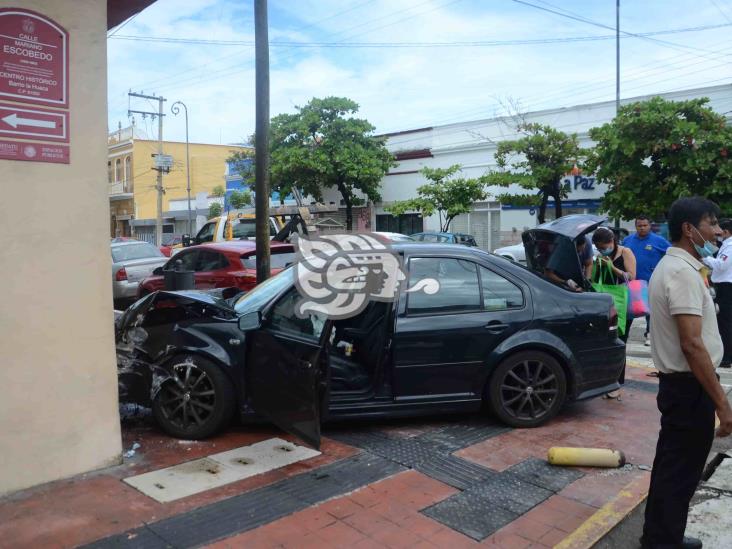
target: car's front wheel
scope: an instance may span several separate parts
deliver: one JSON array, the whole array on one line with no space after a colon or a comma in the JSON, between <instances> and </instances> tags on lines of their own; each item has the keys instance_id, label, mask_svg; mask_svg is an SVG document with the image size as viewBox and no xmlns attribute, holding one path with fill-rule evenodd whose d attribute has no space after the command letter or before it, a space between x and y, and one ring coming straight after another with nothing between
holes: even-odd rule
<instances>
[{"instance_id":1,"label":"car's front wheel","mask_svg":"<svg viewBox=\"0 0 732 549\"><path fill-rule=\"evenodd\" d=\"M223 427L232 417L235 405L235 393L232 383L220 368L211 362L201 357L192 355L175 358L170 365L170 377L164 381L153 402L153 413L156 420L163 430L174 437L189 439L201 439L213 435Z\"/></svg>"},{"instance_id":2,"label":"car's front wheel","mask_svg":"<svg viewBox=\"0 0 732 549\"><path fill-rule=\"evenodd\" d=\"M491 408L497 417L507 424L514 427L535 427L543 424L558 413L566 398L566 376L561 366L551 355L538 351L524 351L509 357L500 363L491 377L488 388L488 400Z\"/></svg>"}]
</instances>

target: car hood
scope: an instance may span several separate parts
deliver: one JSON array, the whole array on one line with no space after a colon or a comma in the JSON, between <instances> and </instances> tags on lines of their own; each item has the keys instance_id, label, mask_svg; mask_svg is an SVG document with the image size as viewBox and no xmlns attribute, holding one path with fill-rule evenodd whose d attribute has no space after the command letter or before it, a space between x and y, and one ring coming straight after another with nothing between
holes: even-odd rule
<instances>
[{"instance_id":1,"label":"car hood","mask_svg":"<svg viewBox=\"0 0 732 549\"><path fill-rule=\"evenodd\" d=\"M156 291L144 297L131 305L121 316L116 319L115 323L117 330L123 329L132 323L147 312L154 303L161 301L170 300L176 304L197 302L197 303L212 307L228 316L234 315L234 308L224 297L225 290L200 291L194 290L187 290L185 291Z\"/></svg>"}]
</instances>

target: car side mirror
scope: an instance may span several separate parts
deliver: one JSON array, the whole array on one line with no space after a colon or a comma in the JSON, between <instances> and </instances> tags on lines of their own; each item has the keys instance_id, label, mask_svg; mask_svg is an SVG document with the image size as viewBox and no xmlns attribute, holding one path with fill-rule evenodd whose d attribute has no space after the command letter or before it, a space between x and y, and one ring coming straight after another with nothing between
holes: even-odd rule
<instances>
[{"instance_id":1,"label":"car side mirror","mask_svg":"<svg viewBox=\"0 0 732 549\"><path fill-rule=\"evenodd\" d=\"M152 274L156 276L160 276L163 275L163 267L158 267L153 270Z\"/></svg>"},{"instance_id":2,"label":"car side mirror","mask_svg":"<svg viewBox=\"0 0 732 549\"><path fill-rule=\"evenodd\" d=\"M238 325L240 330L244 331L248 331L255 330L260 328L262 324L262 315L260 311L255 311L243 315L239 318Z\"/></svg>"},{"instance_id":3,"label":"car side mirror","mask_svg":"<svg viewBox=\"0 0 732 549\"><path fill-rule=\"evenodd\" d=\"M183 247L188 247L192 245L192 239L190 235L186 234L182 235L181 240Z\"/></svg>"}]
</instances>

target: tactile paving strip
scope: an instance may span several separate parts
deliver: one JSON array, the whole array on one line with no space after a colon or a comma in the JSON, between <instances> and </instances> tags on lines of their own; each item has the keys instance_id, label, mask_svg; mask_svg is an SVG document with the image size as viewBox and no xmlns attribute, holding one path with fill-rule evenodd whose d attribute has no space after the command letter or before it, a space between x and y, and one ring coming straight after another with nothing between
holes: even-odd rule
<instances>
[{"instance_id":1,"label":"tactile paving strip","mask_svg":"<svg viewBox=\"0 0 732 549\"><path fill-rule=\"evenodd\" d=\"M581 472L563 468L554 468L540 460L530 459L522 462L501 473L496 473L485 481L476 484L422 511L426 515L444 524L449 527L477 540L483 539L561 490L575 480L583 476Z\"/></svg>"},{"instance_id":2,"label":"tactile paving strip","mask_svg":"<svg viewBox=\"0 0 732 549\"><path fill-rule=\"evenodd\" d=\"M481 493L466 491L451 497L421 512L427 516L478 541L483 539L519 517L519 515L504 508L494 505Z\"/></svg>"},{"instance_id":3,"label":"tactile paving strip","mask_svg":"<svg viewBox=\"0 0 732 549\"><path fill-rule=\"evenodd\" d=\"M418 471L430 477L461 490L466 490L480 483L500 475L497 472L468 461L462 459L452 455L441 455L437 454L432 456L429 460L417 464L413 467Z\"/></svg>"},{"instance_id":4,"label":"tactile paving strip","mask_svg":"<svg viewBox=\"0 0 732 549\"><path fill-rule=\"evenodd\" d=\"M196 547L252 529L306 508L311 505L349 492L402 471L405 469L394 462L378 456L364 453L320 468L315 471L292 477L264 487L144 526L128 532L96 541L85 547L148 547L152 549L171 547L181 548Z\"/></svg>"},{"instance_id":5,"label":"tactile paving strip","mask_svg":"<svg viewBox=\"0 0 732 549\"><path fill-rule=\"evenodd\" d=\"M658 384L656 383L640 381L639 380L627 379L623 386L624 388L640 390L645 392L654 393L658 393Z\"/></svg>"},{"instance_id":6,"label":"tactile paving strip","mask_svg":"<svg viewBox=\"0 0 732 549\"><path fill-rule=\"evenodd\" d=\"M445 448L449 451L453 452L478 443L511 430L511 428L506 426L491 422L483 421L483 422L472 424L455 424L420 435L416 438L422 441L436 443Z\"/></svg>"},{"instance_id":7,"label":"tactile paving strip","mask_svg":"<svg viewBox=\"0 0 732 549\"><path fill-rule=\"evenodd\" d=\"M543 460L534 458L528 459L509 468L508 472L537 486L554 491L560 491L569 484L582 477L583 473L578 470L566 467L559 467L553 466Z\"/></svg>"}]
</instances>

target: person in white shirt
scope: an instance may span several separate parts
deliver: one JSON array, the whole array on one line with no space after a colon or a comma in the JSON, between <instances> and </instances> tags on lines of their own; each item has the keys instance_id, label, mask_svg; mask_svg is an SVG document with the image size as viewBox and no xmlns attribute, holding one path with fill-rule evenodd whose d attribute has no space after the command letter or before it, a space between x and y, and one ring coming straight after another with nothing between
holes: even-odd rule
<instances>
[{"instance_id":1,"label":"person in white shirt","mask_svg":"<svg viewBox=\"0 0 732 549\"><path fill-rule=\"evenodd\" d=\"M668 214L669 231L672 244L652 274L649 286L649 298L653 319L650 336L654 365L659 373L657 405L661 415L661 424L652 471L645 512L645 520L641 544L644 549L698 549L702 547L701 540L684 537L689 504L700 480L715 434L715 410L720 422L716 435L722 437L732 434L732 408L714 370L722 360L723 348L717 325L715 307L704 277L704 266L700 259L712 256L718 250L714 243L721 234L717 219L719 208L715 203L701 197L680 198L672 204Z\"/></svg>"},{"instance_id":2,"label":"person in white shirt","mask_svg":"<svg viewBox=\"0 0 732 549\"><path fill-rule=\"evenodd\" d=\"M732 367L732 219L725 219L720 221L719 225L722 231L722 241L720 249L716 256L703 259L704 264L712 269L711 277L716 293L716 301L719 308L717 316L718 327L723 344L723 357L719 367L726 368Z\"/></svg>"}]
</instances>

